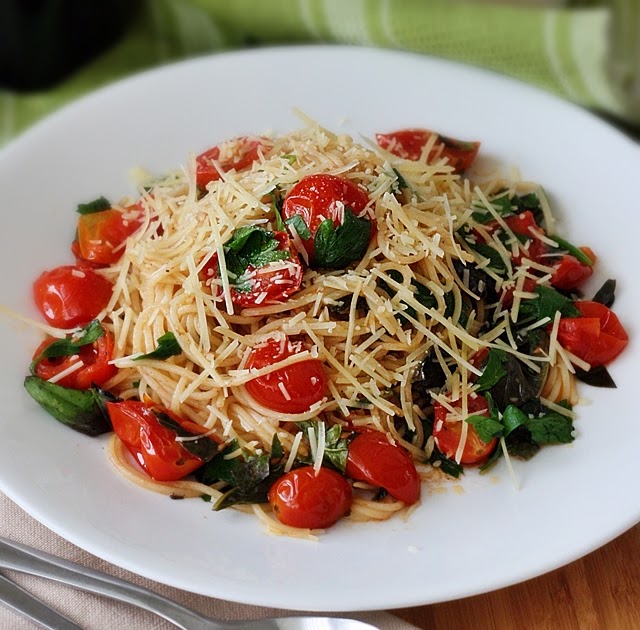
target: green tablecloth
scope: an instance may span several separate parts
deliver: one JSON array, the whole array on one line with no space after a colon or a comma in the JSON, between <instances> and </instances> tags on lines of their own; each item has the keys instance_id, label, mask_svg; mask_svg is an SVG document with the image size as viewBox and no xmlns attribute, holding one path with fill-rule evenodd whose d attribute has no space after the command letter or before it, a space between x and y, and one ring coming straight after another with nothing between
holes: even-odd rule
<instances>
[{"instance_id":1,"label":"green tablecloth","mask_svg":"<svg viewBox=\"0 0 640 630\"><path fill-rule=\"evenodd\" d=\"M0 144L13 137L41 117L82 94L121 77L158 64L200 54L251 45L312 42L334 42L402 49L458 60L507 74L558 94L622 122L637 131L640 127L640 0L511 0L512 4L482 0L143 0L135 17L123 37L89 63L46 91L24 93L0 89Z\"/></svg>"}]
</instances>

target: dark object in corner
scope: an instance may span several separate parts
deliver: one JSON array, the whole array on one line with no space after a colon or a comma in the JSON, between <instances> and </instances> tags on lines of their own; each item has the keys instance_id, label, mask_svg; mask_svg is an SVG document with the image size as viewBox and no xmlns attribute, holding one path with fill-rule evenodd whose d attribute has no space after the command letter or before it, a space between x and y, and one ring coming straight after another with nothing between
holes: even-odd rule
<instances>
[{"instance_id":1,"label":"dark object in corner","mask_svg":"<svg viewBox=\"0 0 640 630\"><path fill-rule=\"evenodd\" d=\"M120 38L136 12L139 0L113 0L96 2L84 0L1 0L0 5L0 88L28 91L43 89L53 85L96 56Z\"/></svg>"}]
</instances>

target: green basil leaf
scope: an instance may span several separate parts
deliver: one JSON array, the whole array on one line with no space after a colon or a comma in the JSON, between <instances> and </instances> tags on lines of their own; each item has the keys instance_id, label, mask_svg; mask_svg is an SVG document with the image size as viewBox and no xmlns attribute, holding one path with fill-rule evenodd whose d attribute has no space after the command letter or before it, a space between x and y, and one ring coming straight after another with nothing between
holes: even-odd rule
<instances>
[{"instance_id":1,"label":"green basil leaf","mask_svg":"<svg viewBox=\"0 0 640 630\"><path fill-rule=\"evenodd\" d=\"M617 387L613 379L604 365L600 365L587 371L577 368L575 374L577 379L591 386L605 388L615 388Z\"/></svg>"},{"instance_id":2,"label":"green basil leaf","mask_svg":"<svg viewBox=\"0 0 640 630\"><path fill-rule=\"evenodd\" d=\"M500 421L495 418L479 415L471 415L465 419L466 422L473 426L477 433L479 438L487 445L494 437L502 436L504 428Z\"/></svg>"},{"instance_id":3,"label":"green basil leaf","mask_svg":"<svg viewBox=\"0 0 640 630\"><path fill-rule=\"evenodd\" d=\"M392 168L394 174L396 178L396 185L398 190L406 189L410 188L406 181L402 175L396 168Z\"/></svg>"},{"instance_id":4,"label":"green basil leaf","mask_svg":"<svg viewBox=\"0 0 640 630\"><path fill-rule=\"evenodd\" d=\"M78 353L81 347L85 345L92 344L105 334L104 328L98 320L93 320L78 332L66 338L56 340L46 347L32 362L30 368L31 372L33 373L37 364L44 359L50 359L65 356L71 356Z\"/></svg>"},{"instance_id":5,"label":"green basil leaf","mask_svg":"<svg viewBox=\"0 0 640 630\"><path fill-rule=\"evenodd\" d=\"M361 260L367 250L371 234L372 224L369 218L356 216L348 206L344 208L344 222L335 229L332 219L327 219L320 224L314 238L314 257L311 268L343 269L353 262Z\"/></svg>"},{"instance_id":6,"label":"green basil leaf","mask_svg":"<svg viewBox=\"0 0 640 630\"><path fill-rule=\"evenodd\" d=\"M86 435L95 436L112 431L110 419L106 410L106 402L118 400L107 392L98 388L91 388L87 390L80 390L64 387L35 376L27 376L24 382L25 389L36 402L55 419L69 427Z\"/></svg>"},{"instance_id":7,"label":"green basil leaf","mask_svg":"<svg viewBox=\"0 0 640 630\"><path fill-rule=\"evenodd\" d=\"M549 317L552 321L554 319L556 312L560 311L563 317L577 317L581 316L581 312L576 308L571 299L563 295L554 289L540 285L535 290L537 297L531 299L523 300L520 307L519 316L519 322L528 318L532 318L536 321Z\"/></svg>"},{"instance_id":8,"label":"green basil leaf","mask_svg":"<svg viewBox=\"0 0 640 630\"><path fill-rule=\"evenodd\" d=\"M135 361L146 359L164 360L172 356L178 355L182 353L182 349L173 332L168 332L157 339L157 346L155 350L151 352L134 358Z\"/></svg>"},{"instance_id":9,"label":"green basil leaf","mask_svg":"<svg viewBox=\"0 0 640 630\"><path fill-rule=\"evenodd\" d=\"M593 266L593 262L589 256L588 256L581 250L564 239L554 234L548 236L559 245L560 249L565 250L571 255L575 257L578 261L588 266Z\"/></svg>"},{"instance_id":10,"label":"green basil leaf","mask_svg":"<svg viewBox=\"0 0 640 630\"><path fill-rule=\"evenodd\" d=\"M574 428L572 419L556 412L551 412L540 417L527 419L526 428L530 431L533 442L539 445L565 443L570 443L575 439L573 435Z\"/></svg>"},{"instance_id":11,"label":"green basil leaf","mask_svg":"<svg viewBox=\"0 0 640 630\"><path fill-rule=\"evenodd\" d=\"M111 205L110 201L103 196L102 196L90 202L78 204L77 208L77 212L82 215L87 214L91 214L99 212L110 209Z\"/></svg>"},{"instance_id":12,"label":"green basil leaf","mask_svg":"<svg viewBox=\"0 0 640 630\"><path fill-rule=\"evenodd\" d=\"M529 417L524 412L514 405L508 405L502 416L502 422L504 426L505 436L507 436L520 426L527 424Z\"/></svg>"},{"instance_id":13,"label":"green basil leaf","mask_svg":"<svg viewBox=\"0 0 640 630\"><path fill-rule=\"evenodd\" d=\"M489 352L487 362L481 375L477 381L478 391L482 391L490 389L496 385L501 379L507 375L507 371L504 366L507 359L505 352L496 348L491 348Z\"/></svg>"},{"instance_id":14,"label":"green basil leaf","mask_svg":"<svg viewBox=\"0 0 640 630\"><path fill-rule=\"evenodd\" d=\"M608 279L596 293L593 297L592 301L600 303L609 308L613 306L615 300L616 280L612 279Z\"/></svg>"},{"instance_id":15,"label":"green basil leaf","mask_svg":"<svg viewBox=\"0 0 640 630\"><path fill-rule=\"evenodd\" d=\"M181 446L192 454L199 458L204 462L209 462L218 452L218 445L208 437L202 436L194 440L192 439L180 441ZM160 425L173 431L178 437L185 438L193 438L194 434L190 433L166 413L153 411Z\"/></svg>"},{"instance_id":16,"label":"green basil leaf","mask_svg":"<svg viewBox=\"0 0 640 630\"><path fill-rule=\"evenodd\" d=\"M312 235L302 216L296 214L291 217L285 220L285 225L292 227L302 240L310 239Z\"/></svg>"}]
</instances>

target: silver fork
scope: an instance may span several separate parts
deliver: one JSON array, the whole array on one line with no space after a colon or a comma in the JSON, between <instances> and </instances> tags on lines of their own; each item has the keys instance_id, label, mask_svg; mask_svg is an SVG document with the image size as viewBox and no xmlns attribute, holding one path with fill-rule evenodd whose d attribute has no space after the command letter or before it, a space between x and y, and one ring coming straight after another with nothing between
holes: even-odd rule
<instances>
[{"instance_id":1,"label":"silver fork","mask_svg":"<svg viewBox=\"0 0 640 630\"><path fill-rule=\"evenodd\" d=\"M252 621L227 622L206 617L176 602L135 584L97 571L6 539L0 537L0 567L51 579L137 606L160 616L184 630L224 630L242 628L257 630L373 630L373 626L359 621L341 618L306 616L276 618Z\"/></svg>"}]
</instances>

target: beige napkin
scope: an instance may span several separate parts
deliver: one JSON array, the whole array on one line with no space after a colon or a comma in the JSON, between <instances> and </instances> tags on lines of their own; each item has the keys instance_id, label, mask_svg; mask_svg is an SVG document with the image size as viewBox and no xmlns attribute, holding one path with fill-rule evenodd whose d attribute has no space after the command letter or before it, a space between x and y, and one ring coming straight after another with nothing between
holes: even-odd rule
<instances>
[{"instance_id":1,"label":"beige napkin","mask_svg":"<svg viewBox=\"0 0 640 630\"><path fill-rule=\"evenodd\" d=\"M31 546L148 588L208 616L231 620L252 619L295 614L290 611L245 605L193 594L142 578L91 555L61 538L36 521L0 492L0 536ZM2 570L5 575L87 630L117 630L121 629L168 630L176 627L152 614L132 606L78 590L49 580ZM387 612L369 612L338 615L365 621L383 630L410 630L416 628ZM32 630L38 626L0 605L0 629Z\"/></svg>"}]
</instances>

